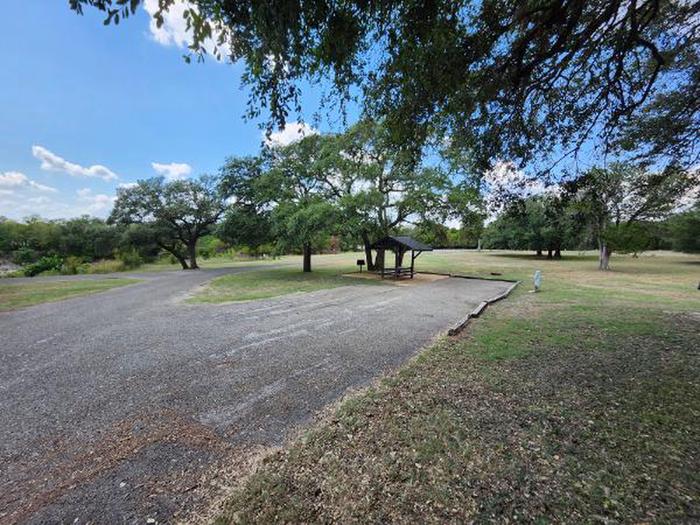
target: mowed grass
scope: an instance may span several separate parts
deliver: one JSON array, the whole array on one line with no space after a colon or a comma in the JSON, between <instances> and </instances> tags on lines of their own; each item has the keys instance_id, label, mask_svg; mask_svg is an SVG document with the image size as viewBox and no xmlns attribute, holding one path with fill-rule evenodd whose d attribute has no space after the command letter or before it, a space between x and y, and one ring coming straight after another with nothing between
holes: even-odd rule
<instances>
[{"instance_id":1,"label":"mowed grass","mask_svg":"<svg viewBox=\"0 0 700 525\"><path fill-rule=\"evenodd\" d=\"M192 302L217 303L261 299L294 293L307 292L343 286L363 284L379 284L375 281L369 281L346 277L341 274L353 270L341 264L330 268L321 266L310 273L303 273L298 266L264 270L247 271L217 278L213 280L189 300Z\"/></svg>"},{"instance_id":2,"label":"mowed grass","mask_svg":"<svg viewBox=\"0 0 700 525\"><path fill-rule=\"evenodd\" d=\"M613 272L597 272L595 256L568 254L562 261L551 261L514 253L439 252L420 256L420 268L486 276L494 272L525 280L508 300L492 306L458 338L443 338L391 376L327 412L319 422L266 459L228 501L217 522L223 523L335 522L348 523L387 522L415 523L436 522L694 522L700 517L700 290L700 257L655 252L638 257L613 256ZM540 294L528 293L533 270L542 269L545 283ZM324 266L345 265L354 255L323 258Z\"/></svg>"},{"instance_id":3,"label":"mowed grass","mask_svg":"<svg viewBox=\"0 0 700 525\"><path fill-rule=\"evenodd\" d=\"M62 281L58 280L24 283L0 282L0 311L7 311L47 302L51 302L78 296L101 292L117 287L140 282L136 279L100 279L98 280L68 280Z\"/></svg>"}]
</instances>

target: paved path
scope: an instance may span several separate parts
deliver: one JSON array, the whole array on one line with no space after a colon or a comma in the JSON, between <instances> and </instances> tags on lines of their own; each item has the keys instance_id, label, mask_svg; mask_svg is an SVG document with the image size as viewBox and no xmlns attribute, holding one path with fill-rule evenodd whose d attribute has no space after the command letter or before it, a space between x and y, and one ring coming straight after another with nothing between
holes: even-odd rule
<instances>
[{"instance_id":1,"label":"paved path","mask_svg":"<svg viewBox=\"0 0 700 525\"><path fill-rule=\"evenodd\" d=\"M280 444L292 429L352 387L361 386L397 366L484 299L492 297L506 289L509 283L452 278L410 287L358 285L253 302L218 305L196 305L183 302L189 292L216 275L247 270L247 268L146 274L147 281L92 295L0 314L0 522L53 523L57 522L142 523L149 517L166 522L200 501L210 489L211 473L232 463L246 446Z\"/></svg>"}]
</instances>

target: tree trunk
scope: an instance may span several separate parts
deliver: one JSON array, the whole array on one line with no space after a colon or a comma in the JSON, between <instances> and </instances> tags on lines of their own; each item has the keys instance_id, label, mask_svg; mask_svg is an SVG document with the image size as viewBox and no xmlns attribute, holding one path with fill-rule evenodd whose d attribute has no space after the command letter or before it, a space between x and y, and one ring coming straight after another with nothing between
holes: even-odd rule
<instances>
[{"instance_id":1,"label":"tree trunk","mask_svg":"<svg viewBox=\"0 0 700 525\"><path fill-rule=\"evenodd\" d=\"M600 247L599 256L599 270L604 271L609 271L609 260L612 252L609 249L605 243L602 243Z\"/></svg>"},{"instance_id":2,"label":"tree trunk","mask_svg":"<svg viewBox=\"0 0 700 525\"><path fill-rule=\"evenodd\" d=\"M385 250L383 249L379 249L378 251L377 249L377 254L374 263L374 269L377 270L383 269L385 266Z\"/></svg>"},{"instance_id":3,"label":"tree trunk","mask_svg":"<svg viewBox=\"0 0 700 525\"><path fill-rule=\"evenodd\" d=\"M158 246L166 251L176 258L181 265L183 270L188 270L189 268L186 258L181 254L181 252L174 247L169 247L161 243L157 243Z\"/></svg>"},{"instance_id":4,"label":"tree trunk","mask_svg":"<svg viewBox=\"0 0 700 525\"><path fill-rule=\"evenodd\" d=\"M542 255L542 249L540 248L539 247L536 251L536 255L539 257L543 256Z\"/></svg>"},{"instance_id":5,"label":"tree trunk","mask_svg":"<svg viewBox=\"0 0 700 525\"><path fill-rule=\"evenodd\" d=\"M403 260L405 253L402 249L399 248L397 253L396 256L396 266L398 267L402 267L403 265Z\"/></svg>"},{"instance_id":6,"label":"tree trunk","mask_svg":"<svg viewBox=\"0 0 700 525\"><path fill-rule=\"evenodd\" d=\"M188 250L190 266L190 269L199 269L199 268L196 261L196 241L188 245Z\"/></svg>"},{"instance_id":7,"label":"tree trunk","mask_svg":"<svg viewBox=\"0 0 700 525\"><path fill-rule=\"evenodd\" d=\"M303 272L312 272L311 265L311 257L312 253L311 248L311 243L304 243L303 248Z\"/></svg>"},{"instance_id":8,"label":"tree trunk","mask_svg":"<svg viewBox=\"0 0 700 525\"><path fill-rule=\"evenodd\" d=\"M556 247L555 249L554 258L557 259L561 259L561 249L560 247Z\"/></svg>"},{"instance_id":9,"label":"tree trunk","mask_svg":"<svg viewBox=\"0 0 700 525\"><path fill-rule=\"evenodd\" d=\"M547 260L548 259L552 259L553 257L553 250L550 248L548 248Z\"/></svg>"},{"instance_id":10,"label":"tree trunk","mask_svg":"<svg viewBox=\"0 0 700 525\"><path fill-rule=\"evenodd\" d=\"M372 259L372 252L370 247L371 245L367 232L363 231L362 234L365 256L365 261L368 271L375 271L375 265Z\"/></svg>"}]
</instances>

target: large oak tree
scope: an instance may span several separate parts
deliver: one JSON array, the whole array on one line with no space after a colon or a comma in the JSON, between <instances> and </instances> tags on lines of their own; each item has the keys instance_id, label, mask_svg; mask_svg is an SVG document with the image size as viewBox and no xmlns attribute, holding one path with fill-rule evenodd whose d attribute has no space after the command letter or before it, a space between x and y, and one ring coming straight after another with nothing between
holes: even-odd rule
<instances>
[{"instance_id":1,"label":"large oak tree","mask_svg":"<svg viewBox=\"0 0 700 525\"><path fill-rule=\"evenodd\" d=\"M366 262L370 270L383 266L383 251L377 253L377 260L373 260L370 247L373 242L406 226L418 226L432 223L443 224L449 220L461 222L463 226L471 226L473 222L481 222L479 211L480 200L477 189L461 174L444 165L419 163L391 141L389 129L384 124L365 119L351 127L343 134L327 136L319 154L318 169L323 183L342 211L346 231L352 235L359 235L364 247Z\"/></svg>"},{"instance_id":2,"label":"large oak tree","mask_svg":"<svg viewBox=\"0 0 700 525\"><path fill-rule=\"evenodd\" d=\"M135 186L119 189L113 210L109 218L110 222L126 225L141 225L147 228L151 236L160 248L172 254L179 262L183 269L197 269L196 246L198 239L210 232L221 216L224 210L224 204L218 185L218 181L209 177L201 177L197 179L166 182L162 176L140 181Z\"/></svg>"},{"instance_id":3,"label":"large oak tree","mask_svg":"<svg viewBox=\"0 0 700 525\"><path fill-rule=\"evenodd\" d=\"M396 144L417 156L428 139L449 137L473 154L476 166L485 168L498 158L524 163L542 154L557 155L576 151L590 138L607 146L620 145L652 158L671 158L688 166L695 161L700 102L697 92L700 75L700 2L684 0L389 0L281 0L273 2L250 0L190 0L183 12L192 35L191 50L194 56L206 50L246 64L244 80L251 88L249 116L258 116L263 108L270 109L270 125L284 126L290 112L299 110L302 85L307 80L327 79L332 94L343 103L360 92L367 114L386 123ZM88 5L106 12L105 23L116 23L136 10L143 0L70 0L70 6L79 13ZM160 0L157 23L176 0ZM336 99L330 111L337 112Z\"/></svg>"},{"instance_id":4,"label":"large oak tree","mask_svg":"<svg viewBox=\"0 0 700 525\"><path fill-rule=\"evenodd\" d=\"M287 145L264 148L257 157L229 158L221 172L221 188L227 198L233 202L218 230L229 233L240 225L256 225L250 231L238 233L237 238L254 245L273 239L280 251L292 251L301 249L303 256L303 271L311 272L311 254L321 248L329 236L340 229L337 210L324 179L325 173L319 157L326 137L313 135Z\"/></svg>"}]
</instances>

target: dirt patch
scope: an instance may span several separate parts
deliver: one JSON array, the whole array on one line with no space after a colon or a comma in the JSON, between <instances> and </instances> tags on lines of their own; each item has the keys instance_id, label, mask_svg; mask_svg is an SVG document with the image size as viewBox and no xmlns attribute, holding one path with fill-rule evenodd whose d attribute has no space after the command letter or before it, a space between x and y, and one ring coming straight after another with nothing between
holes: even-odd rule
<instances>
[{"instance_id":1,"label":"dirt patch","mask_svg":"<svg viewBox=\"0 0 700 525\"><path fill-rule=\"evenodd\" d=\"M343 274L343 277L362 279L374 281L378 281L389 284L393 284L399 286L412 286L424 284L451 278L447 275L415 273L413 279L394 279L388 278L382 279L379 275L369 272Z\"/></svg>"}]
</instances>

